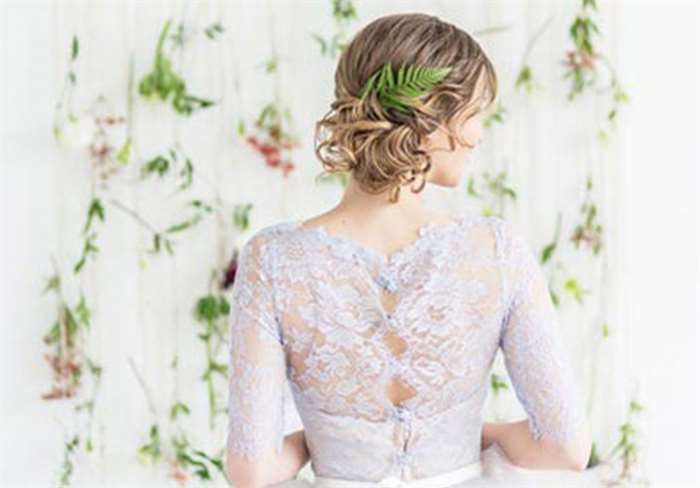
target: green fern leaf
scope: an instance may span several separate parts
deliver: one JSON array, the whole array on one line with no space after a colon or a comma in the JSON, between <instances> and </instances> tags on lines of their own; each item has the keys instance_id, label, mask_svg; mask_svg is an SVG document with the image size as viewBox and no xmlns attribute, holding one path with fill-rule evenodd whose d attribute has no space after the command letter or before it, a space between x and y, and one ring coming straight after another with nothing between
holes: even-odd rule
<instances>
[{"instance_id":1,"label":"green fern leaf","mask_svg":"<svg viewBox=\"0 0 700 488\"><path fill-rule=\"evenodd\" d=\"M408 112L413 100L423 95L446 77L451 72L451 67L432 67L402 64L395 78L390 62L386 62L384 66L370 77L359 94L363 100L369 92L375 92L381 105L386 108L394 108L403 112Z\"/></svg>"}]
</instances>

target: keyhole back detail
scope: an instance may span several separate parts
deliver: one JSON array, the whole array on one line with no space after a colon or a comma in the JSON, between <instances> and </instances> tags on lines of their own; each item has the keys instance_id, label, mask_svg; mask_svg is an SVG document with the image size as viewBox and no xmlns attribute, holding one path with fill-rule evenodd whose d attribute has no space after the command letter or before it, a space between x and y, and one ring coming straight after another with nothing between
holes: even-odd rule
<instances>
[{"instance_id":1,"label":"keyhole back detail","mask_svg":"<svg viewBox=\"0 0 700 488\"><path fill-rule=\"evenodd\" d=\"M386 400L396 408L416 395L416 390L407 383L404 377L404 372L407 367L406 354L408 347L407 341L401 337L401 320L396 314L399 302L398 293L401 289L391 275L380 273L376 280L379 284L381 291L379 303L385 318L382 324L381 339L386 349L386 366L387 370L385 388Z\"/></svg>"}]
</instances>

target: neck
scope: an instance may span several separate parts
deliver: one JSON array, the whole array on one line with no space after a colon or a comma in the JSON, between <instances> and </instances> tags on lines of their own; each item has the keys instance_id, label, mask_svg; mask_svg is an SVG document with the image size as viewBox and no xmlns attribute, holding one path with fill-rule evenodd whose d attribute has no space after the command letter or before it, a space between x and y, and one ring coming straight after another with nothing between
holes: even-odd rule
<instances>
[{"instance_id":1,"label":"neck","mask_svg":"<svg viewBox=\"0 0 700 488\"><path fill-rule=\"evenodd\" d=\"M336 210L341 211L347 216L359 222L370 220L392 222L410 222L430 220L435 213L426 206L422 197L422 193L415 193L411 191L409 186L402 186L398 202L389 201L390 190L377 194L372 194L363 190L355 178L351 176L347 187L341 200L336 207Z\"/></svg>"}]
</instances>

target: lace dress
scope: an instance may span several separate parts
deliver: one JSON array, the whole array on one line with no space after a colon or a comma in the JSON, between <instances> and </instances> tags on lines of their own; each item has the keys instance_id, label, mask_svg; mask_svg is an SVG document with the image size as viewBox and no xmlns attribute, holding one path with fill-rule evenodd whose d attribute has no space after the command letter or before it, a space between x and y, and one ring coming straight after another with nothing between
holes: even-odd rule
<instances>
[{"instance_id":1,"label":"lace dress","mask_svg":"<svg viewBox=\"0 0 700 488\"><path fill-rule=\"evenodd\" d=\"M319 226L303 226L301 221L285 221L258 230L242 247L231 293L228 450L252 460L267 452L280 452L285 432L285 389L289 387L304 430L315 477L375 484L379 486L410 486L407 481L438 476L469 465L480 465L479 474L454 486L541 486L548 481L565 480L568 486L595 486L579 472L560 470L530 470L511 465L497 444L481 452L482 409L490 382L489 371L500 347L517 397L528 414L530 434L535 438L547 437L559 443L569 440L586 421L573 374L557 329L557 317L542 270L526 240L509 222L496 216L462 215L445 224L425 224L411 244L387 256L340 234L333 234ZM279 486L310 486L310 482L296 480Z\"/></svg>"}]
</instances>

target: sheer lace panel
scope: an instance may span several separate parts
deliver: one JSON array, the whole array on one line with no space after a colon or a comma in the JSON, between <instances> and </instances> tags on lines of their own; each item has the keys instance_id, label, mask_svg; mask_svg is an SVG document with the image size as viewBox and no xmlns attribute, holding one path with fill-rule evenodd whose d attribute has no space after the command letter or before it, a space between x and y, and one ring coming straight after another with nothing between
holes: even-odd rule
<instances>
[{"instance_id":1,"label":"sheer lace panel","mask_svg":"<svg viewBox=\"0 0 700 488\"><path fill-rule=\"evenodd\" d=\"M228 450L252 460L272 451L279 453L282 446L284 423L284 399L283 395L286 378L285 358L279 326L275 313L273 293L273 283L268 272L267 240L263 232L249 240L241 250L234 282L231 292L230 330L229 395L228 409L229 413Z\"/></svg>"},{"instance_id":2,"label":"sheer lace panel","mask_svg":"<svg viewBox=\"0 0 700 488\"><path fill-rule=\"evenodd\" d=\"M569 441L581 426L584 417L574 374L561 337L558 318L544 273L533 251L522 234L510 223L500 219L497 223L496 229L499 246L499 256L503 264L506 301L504 316L499 344L503 351L506 366L517 396L528 415L530 432L534 439L546 438L559 444Z\"/></svg>"}]
</instances>

